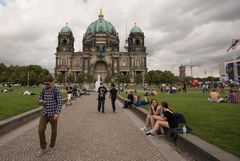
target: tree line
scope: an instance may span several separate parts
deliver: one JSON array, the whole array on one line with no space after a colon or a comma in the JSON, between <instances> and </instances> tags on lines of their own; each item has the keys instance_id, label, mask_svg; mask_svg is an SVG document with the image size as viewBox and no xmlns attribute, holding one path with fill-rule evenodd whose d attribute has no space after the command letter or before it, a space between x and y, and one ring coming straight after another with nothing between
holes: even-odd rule
<instances>
[{"instance_id":1,"label":"tree line","mask_svg":"<svg viewBox=\"0 0 240 161\"><path fill-rule=\"evenodd\" d=\"M144 83L151 84L155 84L168 83L170 84L183 82L188 83L190 84L193 79L197 79L200 81L216 81L219 79L217 78L210 77L204 78L194 78L190 77L180 78L179 76L175 76L174 74L169 71L151 70L143 77L142 74L136 74L135 77L135 83L141 84L144 80ZM56 81L60 83L70 82L83 83L91 83L97 81L88 73L81 72L77 75L69 74L66 78L65 75L61 73L58 74L56 78ZM124 74L116 74L115 77L115 82L122 83L129 83L131 82L130 75ZM111 76L107 76L103 82L107 83L111 83L112 82L112 78Z\"/></svg>"},{"instance_id":2,"label":"tree line","mask_svg":"<svg viewBox=\"0 0 240 161\"><path fill-rule=\"evenodd\" d=\"M8 66L4 65L6 64L0 63L0 83L4 83L9 82L14 83L18 83L22 85L27 85L28 82L30 86L31 85L38 85L43 82L43 78L47 75L50 75L49 70L45 69L38 65L18 66L19 65L14 66L12 65ZM170 84L182 82L191 82L192 79L197 79L200 81L216 81L220 79L211 77L205 78L198 78L186 77L183 79L177 76L173 76L175 75L169 71L151 70L144 76L144 77L140 74L135 75L135 83L142 83L143 79L144 79L144 83L151 84L155 84L168 83ZM82 72L79 73L79 74L75 76L71 74L66 77L62 74L58 74L56 78L54 79L59 83L71 82L84 83L90 83L95 82L95 81L91 74ZM115 82L122 83L130 83L130 75L116 74L115 78ZM111 76L107 76L103 82L109 83L113 80Z\"/></svg>"},{"instance_id":3,"label":"tree line","mask_svg":"<svg viewBox=\"0 0 240 161\"><path fill-rule=\"evenodd\" d=\"M19 66L18 65L14 66L12 65L8 66L4 65L6 64L0 63L0 83L11 83L15 84L18 83L22 85L26 85L29 83L30 87L32 85L38 85L41 83L43 83L43 78L48 75L50 75L49 71L46 69L45 69L38 65Z\"/></svg>"}]
</instances>

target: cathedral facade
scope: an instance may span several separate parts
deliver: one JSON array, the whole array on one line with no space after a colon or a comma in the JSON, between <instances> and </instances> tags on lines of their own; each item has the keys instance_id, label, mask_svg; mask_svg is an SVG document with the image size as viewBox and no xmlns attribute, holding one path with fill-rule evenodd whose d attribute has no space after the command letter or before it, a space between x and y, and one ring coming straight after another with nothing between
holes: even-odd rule
<instances>
[{"instance_id":1,"label":"cathedral facade","mask_svg":"<svg viewBox=\"0 0 240 161\"><path fill-rule=\"evenodd\" d=\"M111 77L112 82L119 74L124 75L130 75L130 82L135 82L136 76L142 76L143 79L145 74L147 74L146 55L147 57L146 48L144 42L144 34L140 28L135 25L131 30L128 37L126 47L127 52L119 52L119 36L113 25L109 22L105 20L101 10L97 21L91 23L88 27L86 31L83 35L82 44L82 51L74 52L74 36L72 31L67 25L62 28L58 35L58 45L55 52L56 57L55 76L62 74L66 77L71 73L75 78L80 72L89 73L96 81L99 74L102 81L104 81L106 77Z\"/></svg>"}]
</instances>

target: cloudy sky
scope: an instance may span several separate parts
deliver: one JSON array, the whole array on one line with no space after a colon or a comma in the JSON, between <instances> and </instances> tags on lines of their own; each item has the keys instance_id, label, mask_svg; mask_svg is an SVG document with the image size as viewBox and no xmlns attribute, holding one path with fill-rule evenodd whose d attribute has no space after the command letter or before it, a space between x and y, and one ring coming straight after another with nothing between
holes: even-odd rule
<instances>
[{"instance_id":1,"label":"cloudy sky","mask_svg":"<svg viewBox=\"0 0 240 161\"><path fill-rule=\"evenodd\" d=\"M38 64L52 71L53 71L55 63L55 53L57 45L57 36L62 27L68 22L68 26L72 29L75 39L75 51L82 50L82 38L89 24L97 19L101 7L103 10L104 18L113 24L119 34L121 40L120 45L121 51L124 51L123 44L126 34L126 23L128 32L136 22L145 34L145 39L148 55L148 66L149 70L171 70L178 76L178 66L182 64L186 65L192 63L200 66L193 68L193 76L198 76L203 77L206 70L206 76L213 75L218 76L219 61L227 56L232 57L240 54L240 45L235 52L226 53L226 48L230 45L232 38L240 38L240 0L210 0L206 1L198 0L153 0L149 1L143 0L122 0L120 1L112 0L11 0L0 0L0 61L8 65L19 65ZM187 75L190 75L190 71L187 67Z\"/></svg>"}]
</instances>

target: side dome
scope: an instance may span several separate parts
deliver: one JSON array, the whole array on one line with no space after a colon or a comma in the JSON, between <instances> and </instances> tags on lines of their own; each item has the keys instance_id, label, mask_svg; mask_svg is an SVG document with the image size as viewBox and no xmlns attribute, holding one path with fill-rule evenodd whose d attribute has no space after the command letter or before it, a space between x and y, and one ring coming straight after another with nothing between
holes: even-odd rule
<instances>
[{"instance_id":1,"label":"side dome","mask_svg":"<svg viewBox=\"0 0 240 161\"><path fill-rule=\"evenodd\" d=\"M135 26L131 29L130 33L142 33L142 29L141 31L140 27L137 26L135 22Z\"/></svg>"},{"instance_id":2,"label":"side dome","mask_svg":"<svg viewBox=\"0 0 240 161\"><path fill-rule=\"evenodd\" d=\"M113 25L109 22L103 19L104 15L103 17L102 10L99 15L99 19L91 23L88 27L84 35L85 36L90 35L94 35L96 33L106 33L111 35L118 36L118 34L115 29Z\"/></svg>"},{"instance_id":3,"label":"side dome","mask_svg":"<svg viewBox=\"0 0 240 161\"><path fill-rule=\"evenodd\" d=\"M66 23L66 26L62 27L61 32L62 33L72 33L72 31L67 25Z\"/></svg>"}]
</instances>

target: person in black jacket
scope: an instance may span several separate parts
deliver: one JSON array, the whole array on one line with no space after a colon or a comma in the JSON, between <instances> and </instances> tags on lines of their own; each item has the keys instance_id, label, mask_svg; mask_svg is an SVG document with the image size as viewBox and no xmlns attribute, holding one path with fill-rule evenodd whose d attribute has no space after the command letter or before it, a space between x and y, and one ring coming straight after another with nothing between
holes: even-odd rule
<instances>
[{"instance_id":1,"label":"person in black jacket","mask_svg":"<svg viewBox=\"0 0 240 161\"><path fill-rule=\"evenodd\" d=\"M122 108L127 108L133 104L134 97L131 90L128 90L128 94L127 98L124 103L124 107Z\"/></svg>"},{"instance_id":2,"label":"person in black jacket","mask_svg":"<svg viewBox=\"0 0 240 161\"><path fill-rule=\"evenodd\" d=\"M168 106L167 102L163 101L162 100L161 104L163 111L163 115L155 124L153 128L153 129L146 133L146 135L152 135L156 134L157 131L160 127L160 131L161 133L159 134L164 134L164 128L176 128L178 127L178 123L176 118L172 111L168 108Z\"/></svg>"},{"instance_id":3,"label":"person in black jacket","mask_svg":"<svg viewBox=\"0 0 240 161\"><path fill-rule=\"evenodd\" d=\"M99 113L101 110L103 114L104 112L104 108L105 100L105 96L107 92L107 90L105 86L104 86L102 82L101 81L100 86L98 89L98 109Z\"/></svg>"},{"instance_id":4,"label":"person in black jacket","mask_svg":"<svg viewBox=\"0 0 240 161\"><path fill-rule=\"evenodd\" d=\"M115 84L112 84L112 89L110 91L109 98L111 98L112 108L113 108L113 112L115 112L116 108L115 106L115 102L117 97L118 90L115 88Z\"/></svg>"}]
</instances>

